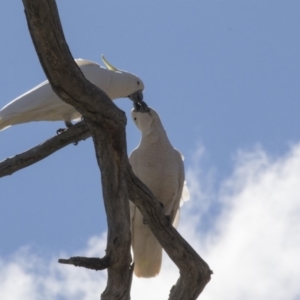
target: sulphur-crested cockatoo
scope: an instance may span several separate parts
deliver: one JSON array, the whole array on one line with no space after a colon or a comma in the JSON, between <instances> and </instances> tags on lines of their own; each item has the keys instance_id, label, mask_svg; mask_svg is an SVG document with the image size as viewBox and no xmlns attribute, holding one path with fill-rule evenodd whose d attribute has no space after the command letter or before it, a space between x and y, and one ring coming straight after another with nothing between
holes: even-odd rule
<instances>
[{"instance_id":1,"label":"sulphur-crested cockatoo","mask_svg":"<svg viewBox=\"0 0 300 300\"><path fill-rule=\"evenodd\" d=\"M152 108L137 110L140 108L135 106L131 114L134 122L141 132L141 140L139 145L131 154L129 158L133 171L138 178L145 183L162 205L165 215L169 217L174 227L177 226L179 219L179 211L181 203L189 198L189 193L185 183L184 167L183 163L182 156L171 144L157 112ZM160 271L162 259L162 248L157 240L152 233L138 208L130 201L130 210L132 241L132 245L134 260L134 271L136 276L141 277L155 277Z\"/></svg>"},{"instance_id":2,"label":"sulphur-crested cockatoo","mask_svg":"<svg viewBox=\"0 0 300 300\"><path fill-rule=\"evenodd\" d=\"M60 120L65 121L67 126L71 126L71 120L77 119L81 117L80 113L78 112L70 105L61 100L53 91L47 80L9 103L0 110L0 131L12 125L35 121L56 121ZM107 62L103 55L102 59L106 67L105 68L94 62L82 59L75 59L75 61L82 71L86 78L103 90L112 100L119 98L128 97L135 102L141 102L143 97L143 93L144 85L141 79L131 73L117 69Z\"/></svg>"}]
</instances>

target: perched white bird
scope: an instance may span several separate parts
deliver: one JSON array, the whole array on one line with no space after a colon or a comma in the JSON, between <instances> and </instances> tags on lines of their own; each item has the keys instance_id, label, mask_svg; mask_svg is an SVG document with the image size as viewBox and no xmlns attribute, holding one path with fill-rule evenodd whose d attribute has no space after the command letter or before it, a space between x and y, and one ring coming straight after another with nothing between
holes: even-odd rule
<instances>
[{"instance_id":1,"label":"perched white bird","mask_svg":"<svg viewBox=\"0 0 300 300\"><path fill-rule=\"evenodd\" d=\"M60 120L65 121L67 126L71 126L71 120L80 118L81 114L70 105L61 100L53 91L47 80L9 103L0 110L0 131L12 125L35 121L56 121ZM119 98L128 97L135 102L141 102L143 97L142 91L144 87L142 80L133 74L118 69L109 64L103 55L102 58L105 68L94 62L82 59L75 59L75 61L82 71L86 78L103 90L112 100Z\"/></svg>"},{"instance_id":2,"label":"perched white bird","mask_svg":"<svg viewBox=\"0 0 300 300\"><path fill-rule=\"evenodd\" d=\"M189 199L189 193L185 184L185 180L183 160L181 153L172 146L168 138L157 112L151 108L144 112L138 111L136 107L131 113L133 121L140 130L142 135L141 140L139 145L130 155L129 161L136 176L145 183L155 196L158 201L162 204L165 215L169 217L174 227L176 227L179 221L179 210L182 202ZM132 241L132 246L135 266L134 267L135 275L139 277L155 277L160 271L162 259L162 248L157 240L152 233L138 208L130 201L130 210Z\"/></svg>"}]
</instances>

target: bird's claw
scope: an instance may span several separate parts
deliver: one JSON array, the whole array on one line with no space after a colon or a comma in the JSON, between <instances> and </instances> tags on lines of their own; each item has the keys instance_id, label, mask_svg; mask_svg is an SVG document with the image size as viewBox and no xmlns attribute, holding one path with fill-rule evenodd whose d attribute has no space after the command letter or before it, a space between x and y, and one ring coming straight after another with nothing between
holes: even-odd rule
<instances>
[{"instance_id":1,"label":"bird's claw","mask_svg":"<svg viewBox=\"0 0 300 300\"><path fill-rule=\"evenodd\" d=\"M56 132L58 136L60 134L66 130L68 129L65 128L59 128Z\"/></svg>"},{"instance_id":2,"label":"bird's claw","mask_svg":"<svg viewBox=\"0 0 300 300\"><path fill-rule=\"evenodd\" d=\"M56 131L57 135L59 135L68 129L69 128L60 128ZM80 141L77 141L72 144L76 146L77 146L79 142Z\"/></svg>"}]
</instances>

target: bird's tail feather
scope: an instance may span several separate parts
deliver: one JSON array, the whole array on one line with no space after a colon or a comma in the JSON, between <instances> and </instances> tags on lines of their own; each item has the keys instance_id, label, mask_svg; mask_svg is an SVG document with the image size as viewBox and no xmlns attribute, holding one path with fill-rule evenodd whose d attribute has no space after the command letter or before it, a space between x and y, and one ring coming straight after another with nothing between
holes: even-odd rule
<instances>
[{"instance_id":1,"label":"bird's tail feather","mask_svg":"<svg viewBox=\"0 0 300 300\"><path fill-rule=\"evenodd\" d=\"M133 249L134 255L134 272L137 277L141 277L146 278L154 277L158 275L160 271L161 267L162 259L162 248L160 244L158 242L153 236L154 239L151 246L151 249L148 249L149 251L147 255L141 254L142 253L137 253Z\"/></svg>"},{"instance_id":2,"label":"bird's tail feather","mask_svg":"<svg viewBox=\"0 0 300 300\"><path fill-rule=\"evenodd\" d=\"M142 277L147 278L156 276L160 272L162 259L162 247L152 233L147 224L144 224L139 218L135 219L133 225L132 240L132 244L134 260L134 272L137 277Z\"/></svg>"}]
</instances>

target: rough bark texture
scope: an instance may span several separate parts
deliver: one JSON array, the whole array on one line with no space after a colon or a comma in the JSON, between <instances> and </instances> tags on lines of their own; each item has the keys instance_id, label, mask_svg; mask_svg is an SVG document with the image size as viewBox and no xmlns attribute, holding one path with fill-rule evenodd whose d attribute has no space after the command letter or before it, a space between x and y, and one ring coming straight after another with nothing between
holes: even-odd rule
<instances>
[{"instance_id":1,"label":"rough bark texture","mask_svg":"<svg viewBox=\"0 0 300 300\"><path fill-rule=\"evenodd\" d=\"M88 129L93 138L97 159L102 175L103 196L108 222L108 236L105 260L108 267L108 279L106 289L102 295L102 299L130 299L130 290L132 275L130 248L129 206L128 201L129 197L138 206L158 240L180 270L180 278L170 292L170 299L196 299L210 279L211 271L208 266L171 225L168 220L163 214L160 206L150 191L133 173L127 158L125 133L126 117L101 90L85 79L72 57L65 41L57 10L55 0L23 0L30 33L42 66L55 92L60 96L62 100L74 106L84 117L87 126L79 123L78 127L83 126L80 134L76 126L59 135L41 145L0 164L0 176L8 175L37 161L49 155L70 143L89 136Z\"/></svg>"}]
</instances>

